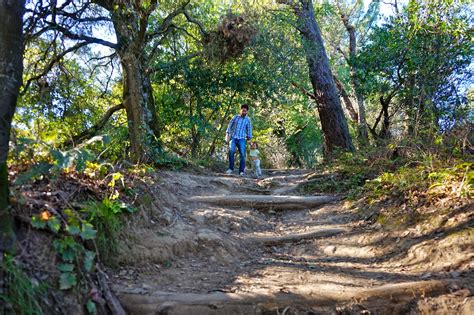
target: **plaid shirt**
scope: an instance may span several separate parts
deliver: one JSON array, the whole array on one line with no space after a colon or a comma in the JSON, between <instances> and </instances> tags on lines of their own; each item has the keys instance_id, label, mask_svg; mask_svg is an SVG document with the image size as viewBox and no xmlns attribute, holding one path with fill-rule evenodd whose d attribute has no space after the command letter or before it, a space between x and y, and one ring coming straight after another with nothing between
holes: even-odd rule
<instances>
[{"instance_id":1,"label":"plaid shirt","mask_svg":"<svg viewBox=\"0 0 474 315\"><path fill-rule=\"evenodd\" d=\"M235 115L231 120L226 131L231 137L231 138L240 139L247 139L245 138L251 139L252 137L252 126L249 118L246 116L242 118L240 115Z\"/></svg>"}]
</instances>

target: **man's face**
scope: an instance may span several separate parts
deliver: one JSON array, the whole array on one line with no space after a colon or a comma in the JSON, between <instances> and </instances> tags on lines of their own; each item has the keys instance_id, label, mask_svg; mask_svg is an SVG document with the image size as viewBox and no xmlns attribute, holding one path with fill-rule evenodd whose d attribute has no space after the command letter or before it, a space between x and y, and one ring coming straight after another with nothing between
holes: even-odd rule
<instances>
[{"instance_id":1,"label":"man's face","mask_svg":"<svg viewBox=\"0 0 474 315\"><path fill-rule=\"evenodd\" d=\"M248 111L246 108L241 108L240 113L241 117L245 117L247 115Z\"/></svg>"}]
</instances>

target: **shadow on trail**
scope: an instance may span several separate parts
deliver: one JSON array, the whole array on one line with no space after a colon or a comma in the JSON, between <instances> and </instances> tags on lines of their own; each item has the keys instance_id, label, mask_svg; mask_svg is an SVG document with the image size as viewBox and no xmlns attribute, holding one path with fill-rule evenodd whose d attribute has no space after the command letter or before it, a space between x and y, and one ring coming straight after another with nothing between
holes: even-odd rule
<instances>
[{"instance_id":1,"label":"shadow on trail","mask_svg":"<svg viewBox=\"0 0 474 315\"><path fill-rule=\"evenodd\" d=\"M174 292L155 291L143 296L133 293L125 294L122 300L127 305L132 305L139 314L256 314L257 307L265 307L263 314L297 314L298 310L305 314L334 312L338 303L351 303L356 309L347 310L357 312L368 308L376 314L379 308L383 314L404 313L418 297L445 293L449 288L441 282L451 278L443 271L431 271L427 278L424 273L429 268L421 268L425 271L407 273L399 268L392 268L391 264L383 267L377 264L405 259L413 247L429 240L442 240L453 234L474 227L474 217L449 227L443 227L416 237L383 237L361 245L355 239L379 232L359 215L347 210L337 211L334 203L328 206L305 210L261 211L244 207L215 206L217 217L201 218L203 222L214 229L222 231L223 221L219 219L230 214L224 211L217 211L219 207L232 212L242 210L259 219L250 222L262 222L261 226L254 225L247 230L227 230L226 235L237 244L242 255L224 264L196 252L179 258L200 260L195 267L188 264L174 269L179 272L172 273L168 284L160 287L167 289L173 288ZM340 226L348 230L337 235L322 235L318 240L310 238L267 245L255 241L256 237L263 233L265 237L277 237L319 229L329 229ZM352 249L370 247L381 250L368 257L355 257L341 252L327 253L321 249L324 245ZM236 179L231 177L228 184L222 184L232 193L253 190L261 194L268 194L269 190L254 187L255 182L246 181L241 188L232 186ZM204 205L197 208L189 207L195 217L199 217L199 213L214 208ZM442 226L453 216L469 209L463 207L452 212L443 220ZM189 288L174 285L187 277ZM305 255L293 254L301 247ZM415 262L423 265L429 258ZM353 302L364 299L364 305ZM428 278L433 281L423 281Z\"/></svg>"}]
</instances>

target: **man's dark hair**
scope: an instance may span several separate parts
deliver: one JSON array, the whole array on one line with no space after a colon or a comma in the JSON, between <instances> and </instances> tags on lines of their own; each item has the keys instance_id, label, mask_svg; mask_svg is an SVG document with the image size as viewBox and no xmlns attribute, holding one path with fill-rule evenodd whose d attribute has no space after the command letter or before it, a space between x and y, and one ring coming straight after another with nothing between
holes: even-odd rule
<instances>
[{"instance_id":1,"label":"man's dark hair","mask_svg":"<svg viewBox=\"0 0 474 315\"><path fill-rule=\"evenodd\" d=\"M245 108L245 109L249 110L249 108L248 104L242 104L241 107L241 109Z\"/></svg>"}]
</instances>

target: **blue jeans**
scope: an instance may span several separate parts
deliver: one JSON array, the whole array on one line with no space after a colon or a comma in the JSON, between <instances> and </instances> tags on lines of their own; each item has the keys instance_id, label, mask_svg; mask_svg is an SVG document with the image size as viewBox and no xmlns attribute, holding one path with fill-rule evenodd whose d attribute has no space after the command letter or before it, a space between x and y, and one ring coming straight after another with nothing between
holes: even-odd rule
<instances>
[{"instance_id":1,"label":"blue jeans","mask_svg":"<svg viewBox=\"0 0 474 315\"><path fill-rule=\"evenodd\" d=\"M230 142L229 159L229 168L230 170L234 170L234 157L237 145L237 149L238 147L240 158L239 173L245 172L246 149L246 139L240 139L232 138Z\"/></svg>"},{"instance_id":2,"label":"blue jeans","mask_svg":"<svg viewBox=\"0 0 474 315\"><path fill-rule=\"evenodd\" d=\"M262 176L262 172L260 166L260 160L258 159L256 160L252 160L252 166L254 170L256 176L258 177Z\"/></svg>"}]
</instances>

